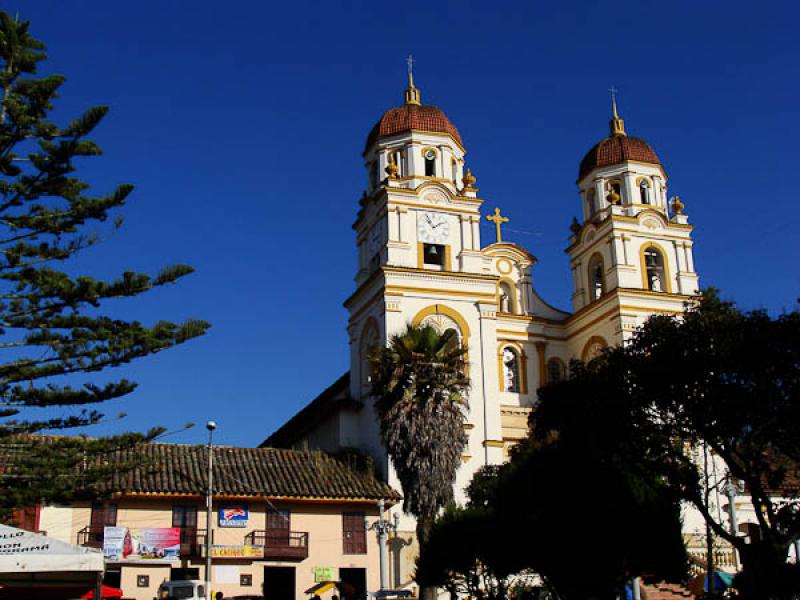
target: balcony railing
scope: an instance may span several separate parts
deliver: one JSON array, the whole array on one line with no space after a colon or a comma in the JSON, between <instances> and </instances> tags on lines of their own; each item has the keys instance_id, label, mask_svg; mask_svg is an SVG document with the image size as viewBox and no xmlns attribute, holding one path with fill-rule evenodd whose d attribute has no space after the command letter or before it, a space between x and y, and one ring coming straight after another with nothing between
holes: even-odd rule
<instances>
[{"instance_id":1,"label":"balcony railing","mask_svg":"<svg viewBox=\"0 0 800 600\"><path fill-rule=\"evenodd\" d=\"M199 557L203 555L203 551L206 541L206 530L181 528L180 535L180 555L183 557Z\"/></svg>"},{"instance_id":2,"label":"balcony railing","mask_svg":"<svg viewBox=\"0 0 800 600\"><path fill-rule=\"evenodd\" d=\"M687 533L684 536L684 541L690 562L690 571L694 574L704 573L707 568L708 554L705 534ZM732 545L722 539L716 538L714 542L713 555L715 568L727 571L734 571L738 568L736 551Z\"/></svg>"},{"instance_id":3,"label":"balcony railing","mask_svg":"<svg viewBox=\"0 0 800 600\"><path fill-rule=\"evenodd\" d=\"M245 545L263 546L264 558L270 560L302 560L308 557L308 544L309 536L308 532L294 532L263 530L253 530L245 536Z\"/></svg>"},{"instance_id":4,"label":"balcony railing","mask_svg":"<svg viewBox=\"0 0 800 600\"><path fill-rule=\"evenodd\" d=\"M180 555L186 557L198 557L202 555L202 549L206 542L206 530L181 528L180 535ZM103 548L104 533L104 529L88 526L80 530L77 535L77 544L88 547L99 548Z\"/></svg>"}]
</instances>

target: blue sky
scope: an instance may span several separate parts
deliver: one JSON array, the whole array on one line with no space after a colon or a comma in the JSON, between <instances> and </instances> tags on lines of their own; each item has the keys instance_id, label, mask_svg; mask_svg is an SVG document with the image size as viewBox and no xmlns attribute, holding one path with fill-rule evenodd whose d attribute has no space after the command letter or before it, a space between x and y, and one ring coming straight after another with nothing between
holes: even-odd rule
<instances>
[{"instance_id":1,"label":"blue sky","mask_svg":"<svg viewBox=\"0 0 800 600\"><path fill-rule=\"evenodd\" d=\"M100 193L123 181L136 184L121 233L81 258L76 268L107 278L125 269L153 272L168 263L191 263L198 272L175 286L108 307L116 315L145 320L203 318L214 324L206 337L113 372L140 382L137 392L102 408L112 415L125 410L129 417L92 430L96 433L196 422L199 427L168 439L202 442L206 419L216 419L220 443L255 445L348 368L345 299L354 290L355 260L353 222L366 180L361 158L365 136L384 110L401 102L406 79L404 57L415 55L415 78L425 102L441 106L461 131L487 214L496 206L511 218L507 237L535 253L534 287L552 305L569 308L570 277L565 249L570 219L580 211L574 183L580 158L607 133L610 104L607 89L616 85L627 131L651 142L669 174L669 195L680 194L695 230L695 258L702 286L715 285L746 308L793 309L800 288L797 171L797 144L800 137L800 40L795 30L800 10L791 2L529 2L226 2L147 0L132 2L7 0L6 8L32 23L32 33L48 45L50 58L43 70L68 76L57 113L66 120L92 104L109 104L112 110L96 136L106 155L83 163L82 174Z\"/></svg>"}]
</instances>

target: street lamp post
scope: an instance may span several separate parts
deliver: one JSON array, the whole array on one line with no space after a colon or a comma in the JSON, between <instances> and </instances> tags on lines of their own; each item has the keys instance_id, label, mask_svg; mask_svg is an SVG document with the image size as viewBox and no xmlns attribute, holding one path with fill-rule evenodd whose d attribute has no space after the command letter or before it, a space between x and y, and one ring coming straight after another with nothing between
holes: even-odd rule
<instances>
[{"instance_id":1,"label":"street lamp post","mask_svg":"<svg viewBox=\"0 0 800 600\"><path fill-rule=\"evenodd\" d=\"M397 524L388 523L384 518L384 513L385 503L383 499L378 500L379 516L379 520L371 525L369 529L375 529L378 535L379 549L380 585L380 590L384 591L388 589L388 553L387 546L388 532L393 529L396 529Z\"/></svg>"},{"instance_id":2,"label":"street lamp post","mask_svg":"<svg viewBox=\"0 0 800 600\"><path fill-rule=\"evenodd\" d=\"M206 554L205 577L205 590L206 598L210 598L212 577L211 576L212 559L211 554L212 513L213 481L213 454L212 435L216 427L215 421L208 421L206 427L209 433L208 442L208 472L206 502L206 533L205 546Z\"/></svg>"}]
</instances>

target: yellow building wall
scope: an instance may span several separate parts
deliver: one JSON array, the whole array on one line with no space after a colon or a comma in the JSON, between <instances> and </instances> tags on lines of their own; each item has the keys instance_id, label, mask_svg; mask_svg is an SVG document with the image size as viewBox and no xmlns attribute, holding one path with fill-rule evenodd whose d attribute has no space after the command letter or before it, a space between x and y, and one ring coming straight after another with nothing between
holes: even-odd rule
<instances>
[{"instance_id":1,"label":"yellow building wall","mask_svg":"<svg viewBox=\"0 0 800 600\"><path fill-rule=\"evenodd\" d=\"M309 557L300 561L279 561L255 559L215 559L212 566L215 581L220 575L252 575L252 586L241 586L237 576L235 583L212 583L212 592L222 591L226 597L247 594L261 594L265 566L294 567L297 597L302 599L304 590L315 584L315 567L332 567L337 577L339 568L361 568L366 570L367 591L379 589L379 551L375 531L367 531L367 554L343 554L343 512L364 512L369 525L378 519L377 504L372 502L340 502L330 501L308 502L273 502L271 506L262 500L233 500L215 502L212 517L213 545L243 545L245 535L251 531L266 529L266 514L271 507L290 511L291 531L308 533ZM198 510L198 529L205 530L206 516L203 500L158 497L154 498L121 498L108 501L117 505L117 526L131 528L172 527L172 506L196 506ZM107 568L121 568L121 586L126 598L152 600L157 594L158 587L162 581L170 579L172 568L198 568L199 579L204 579L204 558L178 560L165 564L108 563ZM71 543L76 543L79 531L89 525L91 513L90 505L76 506L46 506L41 509L40 527L53 537ZM245 503L250 511L246 528L224 528L218 526L218 510L221 505ZM138 575L149 575L148 586L138 587Z\"/></svg>"}]
</instances>

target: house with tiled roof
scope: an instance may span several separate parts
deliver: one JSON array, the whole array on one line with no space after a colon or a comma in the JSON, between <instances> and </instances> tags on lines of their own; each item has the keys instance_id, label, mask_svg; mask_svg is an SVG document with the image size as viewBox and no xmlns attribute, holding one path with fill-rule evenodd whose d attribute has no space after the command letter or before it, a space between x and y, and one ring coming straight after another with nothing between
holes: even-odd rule
<instances>
[{"instance_id":1,"label":"house with tiled roof","mask_svg":"<svg viewBox=\"0 0 800 600\"><path fill-rule=\"evenodd\" d=\"M400 501L400 495L361 464L316 451L214 446L213 451L213 500L211 530L206 529L205 500L209 451L207 446L153 443L105 457L111 464L136 465L132 470L117 471L104 485L107 498L100 502L78 502L62 506L38 506L24 512L24 527L63 541L103 549L106 561L106 584L122 589L126 598L153 600L162 580L204 579L205 546L208 541L212 558L212 592L222 591L226 598L249 594L280 598L301 598L304 591L321 582L336 581L341 598L361 598L366 591L378 589L379 551L376 536L367 528L378 519L378 501L388 508ZM0 461L5 472L13 470L13 448L0 449Z\"/></svg>"}]
</instances>

